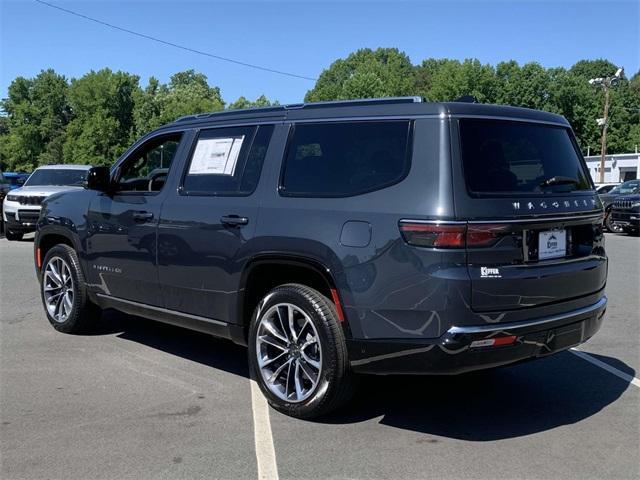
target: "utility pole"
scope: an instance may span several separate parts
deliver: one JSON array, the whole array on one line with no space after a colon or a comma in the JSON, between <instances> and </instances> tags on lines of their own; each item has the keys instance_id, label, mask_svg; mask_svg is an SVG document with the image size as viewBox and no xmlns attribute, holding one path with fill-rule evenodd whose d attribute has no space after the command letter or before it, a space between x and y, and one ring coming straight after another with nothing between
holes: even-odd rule
<instances>
[{"instance_id":1,"label":"utility pole","mask_svg":"<svg viewBox=\"0 0 640 480\"><path fill-rule=\"evenodd\" d=\"M609 114L610 92L611 88L619 83L619 81L624 75L624 69L619 67L614 76L602 77L595 78L588 80L591 85L599 86L603 88L605 94L604 107L604 117L596 120L598 125L602 127L601 144L601 153L599 182L604 184L605 176L605 170L607 139L607 132L609 121Z\"/></svg>"}]
</instances>

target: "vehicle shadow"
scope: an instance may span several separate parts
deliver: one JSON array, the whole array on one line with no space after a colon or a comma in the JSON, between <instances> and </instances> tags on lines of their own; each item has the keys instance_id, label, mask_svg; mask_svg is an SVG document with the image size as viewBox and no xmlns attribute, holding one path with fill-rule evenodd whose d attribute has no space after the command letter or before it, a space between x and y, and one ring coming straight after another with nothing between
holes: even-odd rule
<instances>
[{"instance_id":1,"label":"vehicle shadow","mask_svg":"<svg viewBox=\"0 0 640 480\"><path fill-rule=\"evenodd\" d=\"M427 434L471 441L491 441L529 435L575 423L594 415L618 399L628 387L628 382L568 352L563 352L553 356L514 366L454 376L361 376L357 395L351 403L338 412L313 421L317 424L353 424L377 419L380 424ZM142 344L185 359L249 378L245 348L201 333L109 311L103 315L102 329L97 334L117 334L117 338ZM632 376L636 373L632 368L615 358L590 354L594 357Z\"/></svg>"},{"instance_id":2,"label":"vehicle shadow","mask_svg":"<svg viewBox=\"0 0 640 480\"><path fill-rule=\"evenodd\" d=\"M490 441L525 436L578 422L597 413L618 399L628 387L628 382L568 352L563 352L553 356L519 365L455 376L407 377L363 377L361 387L355 400L341 412L321 421L334 424L353 423L380 417L381 424L428 434L471 441ZM635 371L619 360L609 357L591 354L596 358L634 377Z\"/></svg>"}]
</instances>

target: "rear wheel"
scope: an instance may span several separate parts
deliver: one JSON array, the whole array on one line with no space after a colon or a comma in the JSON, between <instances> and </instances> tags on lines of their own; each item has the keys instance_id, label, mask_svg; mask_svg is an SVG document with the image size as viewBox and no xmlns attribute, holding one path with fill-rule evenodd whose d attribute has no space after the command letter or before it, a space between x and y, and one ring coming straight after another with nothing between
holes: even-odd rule
<instances>
[{"instance_id":1,"label":"rear wheel","mask_svg":"<svg viewBox=\"0 0 640 480\"><path fill-rule=\"evenodd\" d=\"M91 328L100 318L101 310L90 301L87 294L85 281L76 252L70 247L66 245L56 245L47 252L43 264L41 276L41 296L47 317L52 326L57 330L66 333L83 333L91 330Z\"/></svg>"},{"instance_id":2,"label":"rear wheel","mask_svg":"<svg viewBox=\"0 0 640 480\"><path fill-rule=\"evenodd\" d=\"M333 411L349 400L355 389L353 376L349 369L345 339L333 303L317 291L304 285L286 284L274 289L266 295L255 310L251 323L249 345L249 360L253 375L270 404L276 409L288 415L300 418L311 418Z\"/></svg>"},{"instance_id":3,"label":"rear wheel","mask_svg":"<svg viewBox=\"0 0 640 480\"><path fill-rule=\"evenodd\" d=\"M23 233L14 231L7 229L5 235L7 240L12 241L17 241L22 240L23 236Z\"/></svg>"}]
</instances>

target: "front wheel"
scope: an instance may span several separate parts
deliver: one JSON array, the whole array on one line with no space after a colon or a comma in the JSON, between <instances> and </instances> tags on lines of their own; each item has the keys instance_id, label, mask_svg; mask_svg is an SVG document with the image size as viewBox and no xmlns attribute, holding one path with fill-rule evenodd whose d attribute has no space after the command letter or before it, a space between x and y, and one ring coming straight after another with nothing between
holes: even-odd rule
<instances>
[{"instance_id":1,"label":"front wheel","mask_svg":"<svg viewBox=\"0 0 640 480\"><path fill-rule=\"evenodd\" d=\"M18 241L22 240L23 236L23 233L14 231L7 229L5 235L7 240L12 241Z\"/></svg>"},{"instance_id":2,"label":"front wheel","mask_svg":"<svg viewBox=\"0 0 640 480\"><path fill-rule=\"evenodd\" d=\"M50 249L47 253L44 260L41 273L41 296L47 317L52 326L57 330L66 333L87 333L99 319L101 314L100 309L88 299L85 281L76 252L69 245L60 244Z\"/></svg>"},{"instance_id":3,"label":"front wheel","mask_svg":"<svg viewBox=\"0 0 640 480\"><path fill-rule=\"evenodd\" d=\"M249 360L253 375L270 404L276 409L288 415L299 418L309 418L316 417L334 410L349 400L355 389L354 379L349 367L345 338L333 303L316 290L300 284L287 284L275 288L262 299L252 317L249 340Z\"/></svg>"},{"instance_id":4,"label":"front wheel","mask_svg":"<svg viewBox=\"0 0 640 480\"><path fill-rule=\"evenodd\" d=\"M624 230L620 226L614 223L613 224L613 220L611 216L611 211L608 211L605 216L605 220L604 221L605 227L609 232L616 233L620 233Z\"/></svg>"}]
</instances>

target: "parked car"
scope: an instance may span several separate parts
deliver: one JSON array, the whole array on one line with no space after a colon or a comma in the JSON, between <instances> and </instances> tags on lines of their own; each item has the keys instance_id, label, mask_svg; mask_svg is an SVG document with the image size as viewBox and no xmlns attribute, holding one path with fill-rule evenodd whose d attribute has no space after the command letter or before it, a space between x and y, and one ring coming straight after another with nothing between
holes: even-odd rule
<instances>
[{"instance_id":1,"label":"parked car","mask_svg":"<svg viewBox=\"0 0 640 480\"><path fill-rule=\"evenodd\" d=\"M628 234L633 235L638 235L640 232L640 194L634 194L632 195L622 195L617 197L612 204L611 215L612 223Z\"/></svg>"},{"instance_id":2,"label":"parked car","mask_svg":"<svg viewBox=\"0 0 640 480\"><path fill-rule=\"evenodd\" d=\"M21 187L29 177L29 174L25 173L11 172L4 172L5 179L10 185L11 190Z\"/></svg>"},{"instance_id":3,"label":"parked car","mask_svg":"<svg viewBox=\"0 0 640 480\"><path fill-rule=\"evenodd\" d=\"M601 201L605 210L605 227L608 231L615 232L622 232L621 226L617 226L612 222L611 211L614 200L621 195L626 195L640 193L640 180L629 180L615 187L608 193L599 195Z\"/></svg>"},{"instance_id":4,"label":"parked car","mask_svg":"<svg viewBox=\"0 0 640 480\"><path fill-rule=\"evenodd\" d=\"M5 237L9 240L21 240L24 234L35 231L37 221L41 208L41 202L50 195L68 190L82 190L86 184L87 173L91 167L86 165L51 165L40 167L33 172L23 186L12 190L3 200L3 216L6 227Z\"/></svg>"},{"instance_id":5,"label":"parked car","mask_svg":"<svg viewBox=\"0 0 640 480\"><path fill-rule=\"evenodd\" d=\"M6 179L2 171L0 169L0 233L4 233L5 228L3 212L2 205L4 198L11 188L10 183Z\"/></svg>"},{"instance_id":6,"label":"parked car","mask_svg":"<svg viewBox=\"0 0 640 480\"><path fill-rule=\"evenodd\" d=\"M596 194L601 195L608 193L614 188L619 185L621 184L619 183L606 183L602 184L597 184L595 185L596 189Z\"/></svg>"},{"instance_id":7,"label":"parked car","mask_svg":"<svg viewBox=\"0 0 640 480\"><path fill-rule=\"evenodd\" d=\"M302 104L189 116L162 127L139 140L112 166L91 169L87 189L62 193L44 201L35 241L36 265L46 317L56 330L71 333L90 329L100 309L111 308L216 335L247 346L250 366L264 395L276 409L296 417L314 417L338 408L354 390L354 374L455 374L543 357L585 342L600 328L605 313L607 264L603 234L603 210L567 120L555 114L519 108L465 103L427 103L410 98Z\"/></svg>"}]
</instances>

